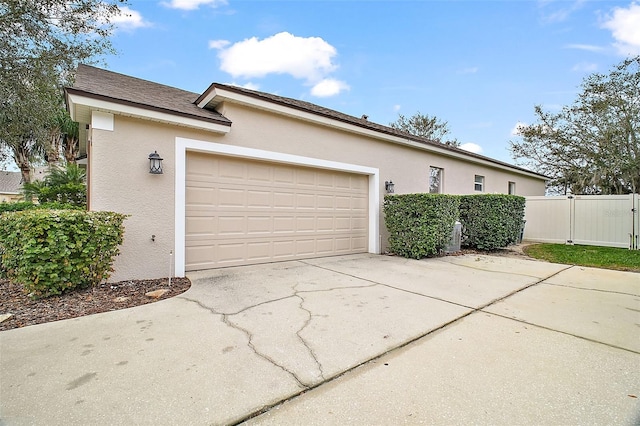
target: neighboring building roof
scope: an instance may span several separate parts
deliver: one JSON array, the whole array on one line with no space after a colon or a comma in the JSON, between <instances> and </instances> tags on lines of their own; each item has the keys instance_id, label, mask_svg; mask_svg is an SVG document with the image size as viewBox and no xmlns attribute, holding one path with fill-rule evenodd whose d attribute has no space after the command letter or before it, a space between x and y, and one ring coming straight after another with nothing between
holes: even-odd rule
<instances>
[{"instance_id":1,"label":"neighboring building roof","mask_svg":"<svg viewBox=\"0 0 640 426\"><path fill-rule=\"evenodd\" d=\"M232 122L214 110L200 108L194 103L199 94L144 80L82 64L78 68L74 85L65 89L69 93L81 94L85 96L140 107L146 109L214 122L230 126Z\"/></svg>"},{"instance_id":2,"label":"neighboring building roof","mask_svg":"<svg viewBox=\"0 0 640 426\"><path fill-rule=\"evenodd\" d=\"M22 176L20 172L0 171L0 193L9 194L19 194L22 189Z\"/></svg>"},{"instance_id":3,"label":"neighboring building roof","mask_svg":"<svg viewBox=\"0 0 640 426\"><path fill-rule=\"evenodd\" d=\"M453 146L429 140L369 121L365 117L359 118L304 101L252 90L236 86L214 83L201 95L152 82L86 65L79 65L74 87L66 88L67 93L76 94L117 103L198 119L212 121L229 126L232 122L215 110L218 103L216 99L216 88L262 101L337 121L378 133L432 147L439 151L449 152L454 156L480 160L535 176L547 180L547 176L495 159L463 150Z\"/></svg>"}]
</instances>

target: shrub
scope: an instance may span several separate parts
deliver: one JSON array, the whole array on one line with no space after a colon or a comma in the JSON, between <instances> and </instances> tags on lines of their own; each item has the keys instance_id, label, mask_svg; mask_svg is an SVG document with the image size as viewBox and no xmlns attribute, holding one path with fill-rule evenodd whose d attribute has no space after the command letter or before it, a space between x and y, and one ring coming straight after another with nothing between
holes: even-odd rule
<instances>
[{"instance_id":1,"label":"shrub","mask_svg":"<svg viewBox=\"0 0 640 426\"><path fill-rule=\"evenodd\" d=\"M30 201L22 201L20 202L4 203L0 203L0 214L6 212L23 211L25 210L42 209L65 210L70 209L79 210L83 210L84 207L72 205L72 204L56 202L50 202L38 204Z\"/></svg>"},{"instance_id":2,"label":"shrub","mask_svg":"<svg viewBox=\"0 0 640 426\"><path fill-rule=\"evenodd\" d=\"M85 170L74 164L70 164L65 168L53 167L49 169L48 173L43 180L30 183L24 185L24 190L25 196L29 198L35 196L41 203L56 202L74 205L84 207L86 204L86 174Z\"/></svg>"},{"instance_id":3,"label":"shrub","mask_svg":"<svg viewBox=\"0 0 640 426\"><path fill-rule=\"evenodd\" d=\"M504 247L517 242L519 238L524 218L525 197L500 194L483 194L481 195L465 195L460 197L460 221L463 227L462 244L467 247L483 250L493 250Z\"/></svg>"},{"instance_id":4,"label":"shrub","mask_svg":"<svg viewBox=\"0 0 640 426\"><path fill-rule=\"evenodd\" d=\"M453 228L458 216L459 196L440 194L404 194L398 195L385 196L384 205L385 223L390 234L389 239L389 248L391 252L404 257L419 259L423 257L438 254L449 242Z\"/></svg>"},{"instance_id":5,"label":"shrub","mask_svg":"<svg viewBox=\"0 0 640 426\"><path fill-rule=\"evenodd\" d=\"M37 209L18 212L8 212L0 215L0 265L8 278L23 285L26 292L37 298L58 294L77 287L81 288L96 285L110 276L113 261L120 251L118 247L123 241L123 222L127 215L110 212L90 212L74 210L45 210Z\"/></svg>"}]
</instances>

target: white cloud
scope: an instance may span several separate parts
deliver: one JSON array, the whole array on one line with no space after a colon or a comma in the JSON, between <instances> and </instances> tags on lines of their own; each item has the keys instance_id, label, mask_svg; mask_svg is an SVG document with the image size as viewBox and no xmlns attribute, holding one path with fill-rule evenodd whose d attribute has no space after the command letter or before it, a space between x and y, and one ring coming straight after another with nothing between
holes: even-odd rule
<instances>
[{"instance_id":1,"label":"white cloud","mask_svg":"<svg viewBox=\"0 0 640 426\"><path fill-rule=\"evenodd\" d=\"M334 96L345 90L349 90L350 88L345 82L330 78L326 78L315 84L311 90L311 95L318 97L327 97Z\"/></svg>"},{"instance_id":2,"label":"white cloud","mask_svg":"<svg viewBox=\"0 0 640 426\"><path fill-rule=\"evenodd\" d=\"M194 10L198 9L202 5L207 5L212 7L216 7L228 4L226 0L172 0L168 2L161 2L165 6L171 8L183 10Z\"/></svg>"},{"instance_id":3,"label":"white cloud","mask_svg":"<svg viewBox=\"0 0 640 426\"><path fill-rule=\"evenodd\" d=\"M513 136L520 136L521 132L521 129L526 127L529 126L525 123L518 121L514 126L510 133L512 137Z\"/></svg>"},{"instance_id":4,"label":"white cloud","mask_svg":"<svg viewBox=\"0 0 640 426\"><path fill-rule=\"evenodd\" d=\"M231 42L227 40L210 40L208 44L209 48L219 50L223 49L228 46Z\"/></svg>"},{"instance_id":5,"label":"white cloud","mask_svg":"<svg viewBox=\"0 0 640 426\"><path fill-rule=\"evenodd\" d=\"M478 72L479 68L477 66L475 67L471 67L458 70L457 74L474 74Z\"/></svg>"},{"instance_id":6,"label":"white cloud","mask_svg":"<svg viewBox=\"0 0 640 426\"><path fill-rule=\"evenodd\" d=\"M564 46L565 48L569 49L586 50L584 51L598 52L603 50L604 49L600 46L584 44L569 44Z\"/></svg>"},{"instance_id":7,"label":"white cloud","mask_svg":"<svg viewBox=\"0 0 640 426\"><path fill-rule=\"evenodd\" d=\"M482 152L483 150L481 146L477 144L473 143L465 143L460 146L461 149L467 151L478 154Z\"/></svg>"},{"instance_id":8,"label":"white cloud","mask_svg":"<svg viewBox=\"0 0 640 426\"><path fill-rule=\"evenodd\" d=\"M239 84L234 82L229 85L245 88L251 90L259 90L260 88L259 84L254 83L250 82L242 84Z\"/></svg>"},{"instance_id":9,"label":"white cloud","mask_svg":"<svg viewBox=\"0 0 640 426\"><path fill-rule=\"evenodd\" d=\"M287 74L293 77L304 81L305 85L312 87L311 92L312 96L323 97L334 96L350 88L346 82L331 78L330 74L338 68L334 61L338 50L321 38L317 37L299 37L286 32L282 32L261 40L255 37L231 44L228 40L209 40L209 48L218 50L218 56L221 61L220 69L228 73L235 78L261 78L271 74Z\"/></svg>"},{"instance_id":10,"label":"white cloud","mask_svg":"<svg viewBox=\"0 0 640 426\"><path fill-rule=\"evenodd\" d=\"M614 44L620 54L626 56L640 54L640 5L634 2L627 8L618 7L614 8L612 15L608 16L606 21L602 23L602 27L611 31L613 36L616 41Z\"/></svg>"},{"instance_id":11,"label":"white cloud","mask_svg":"<svg viewBox=\"0 0 640 426\"><path fill-rule=\"evenodd\" d=\"M581 9L584 4L585 4L586 0L577 0L569 2L562 1L560 2L543 0L538 2L543 14L542 20L549 24L564 22L575 12ZM553 11L549 11L549 9L554 9Z\"/></svg>"},{"instance_id":12,"label":"white cloud","mask_svg":"<svg viewBox=\"0 0 640 426\"><path fill-rule=\"evenodd\" d=\"M243 77L248 78L263 77L269 74L289 74L296 78L303 79L315 84L338 67L331 61L337 54L336 49L321 38L317 37L298 37L286 32L282 32L262 40L255 37L236 43L225 49L221 49L218 55L222 62L221 69L235 77Z\"/></svg>"},{"instance_id":13,"label":"white cloud","mask_svg":"<svg viewBox=\"0 0 640 426\"><path fill-rule=\"evenodd\" d=\"M598 69L598 65L594 63L581 62L576 64L572 67L572 71L585 72L593 72L597 70Z\"/></svg>"},{"instance_id":14,"label":"white cloud","mask_svg":"<svg viewBox=\"0 0 640 426\"><path fill-rule=\"evenodd\" d=\"M393 106L393 110L396 112L397 112L401 109L401 105L397 104Z\"/></svg>"},{"instance_id":15,"label":"white cloud","mask_svg":"<svg viewBox=\"0 0 640 426\"><path fill-rule=\"evenodd\" d=\"M109 22L113 24L115 28L120 30L129 31L139 28L148 27L152 25L151 23L145 20L139 12L132 9L126 6L120 6L120 14L112 17Z\"/></svg>"}]
</instances>

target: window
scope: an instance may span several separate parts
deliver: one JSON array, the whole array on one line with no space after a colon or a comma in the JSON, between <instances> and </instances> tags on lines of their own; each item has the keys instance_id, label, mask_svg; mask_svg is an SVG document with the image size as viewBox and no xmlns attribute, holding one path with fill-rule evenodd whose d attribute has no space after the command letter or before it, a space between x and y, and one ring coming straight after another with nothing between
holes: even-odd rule
<instances>
[{"instance_id":1,"label":"window","mask_svg":"<svg viewBox=\"0 0 640 426\"><path fill-rule=\"evenodd\" d=\"M516 193L516 183L514 182L509 181L508 186L508 194L511 195L515 195Z\"/></svg>"},{"instance_id":2,"label":"window","mask_svg":"<svg viewBox=\"0 0 640 426\"><path fill-rule=\"evenodd\" d=\"M475 175L474 186L475 191L483 192L484 190L484 176L479 175Z\"/></svg>"},{"instance_id":3,"label":"window","mask_svg":"<svg viewBox=\"0 0 640 426\"><path fill-rule=\"evenodd\" d=\"M430 166L429 183L429 193L443 193L443 169L441 168Z\"/></svg>"}]
</instances>

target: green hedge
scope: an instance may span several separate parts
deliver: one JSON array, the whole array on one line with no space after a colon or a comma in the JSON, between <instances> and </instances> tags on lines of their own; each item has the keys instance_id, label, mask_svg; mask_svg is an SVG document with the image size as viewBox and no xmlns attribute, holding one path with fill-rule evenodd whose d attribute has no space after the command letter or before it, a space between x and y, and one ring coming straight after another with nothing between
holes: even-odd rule
<instances>
[{"instance_id":1,"label":"green hedge","mask_svg":"<svg viewBox=\"0 0 640 426\"><path fill-rule=\"evenodd\" d=\"M525 198L519 196L499 194L483 194L481 195L468 195L460 196L460 221L463 227L462 246L483 250L495 250L518 242L523 224L525 203Z\"/></svg>"},{"instance_id":2,"label":"green hedge","mask_svg":"<svg viewBox=\"0 0 640 426\"><path fill-rule=\"evenodd\" d=\"M385 195L384 205L385 223L390 234L389 239L389 250L393 253L405 257L418 259L428 256L437 254L449 243L454 225L458 217L459 197L451 195L439 194L405 194L401 195Z\"/></svg>"},{"instance_id":3,"label":"green hedge","mask_svg":"<svg viewBox=\"0 0 640 426\"><path fill-rule=\"evenodd\" d=\"M37 204L30 201L22 201L18 202L5 203L7 202L0 203L0 214L7 212L22 211L26 210L43 209L65 210L70 209L79 210L83 210L86 208L66 203L54 202L50 202Z\"/></svg>"},{"instance_id":4,"label":"green hedge","mask_svg":"<svg viewBox=\"0 0 640 426\"><path fill-rule=\"evenodd\" d=\"M26 292L36 298L59 294L77 287L81 288L96 285L110 276L113 261L119 252L118 246L123 242L123 222L127 215L110 212L90 212L75 210L43 210L37 209L17 212L8 212L0 215L0 262L3 271L9 279L24 285Z\"/></svg>"}]
</instances>

